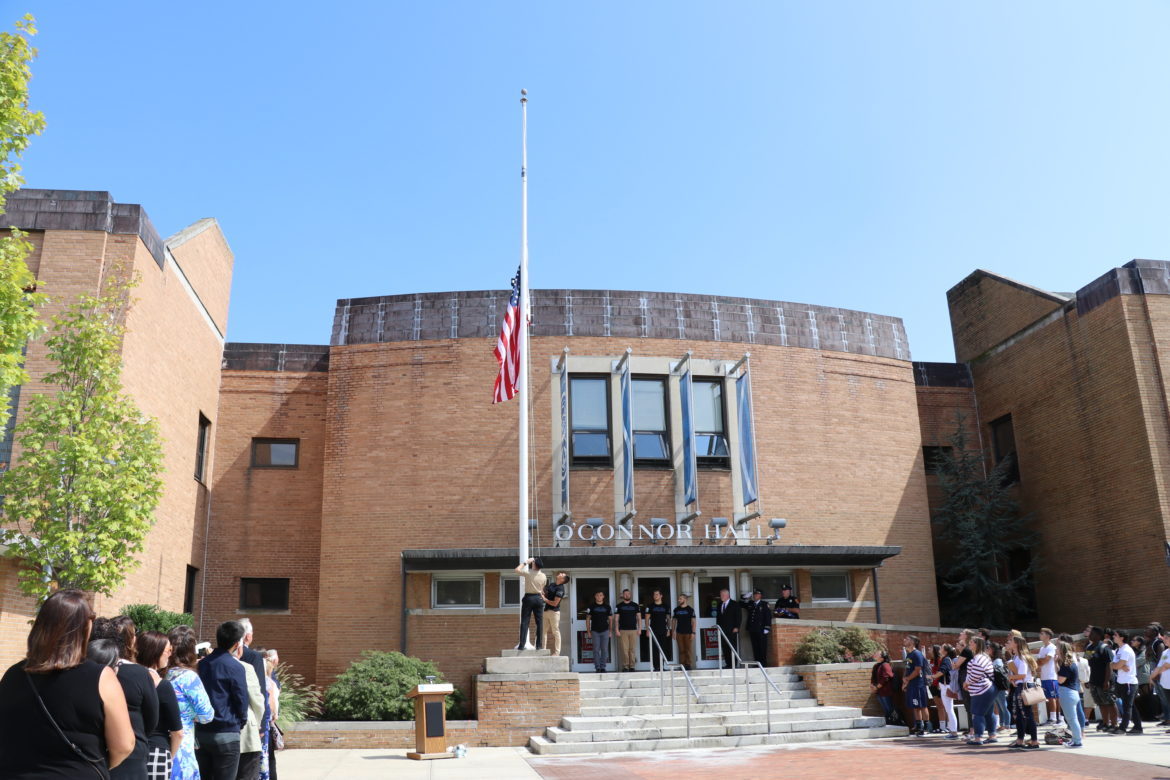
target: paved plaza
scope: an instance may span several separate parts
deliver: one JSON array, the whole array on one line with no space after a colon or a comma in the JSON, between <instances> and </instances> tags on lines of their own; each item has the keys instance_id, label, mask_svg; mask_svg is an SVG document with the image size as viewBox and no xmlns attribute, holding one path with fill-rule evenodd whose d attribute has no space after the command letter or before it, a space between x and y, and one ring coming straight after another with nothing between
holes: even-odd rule
<instances>
[{"instance_id":1,"label":"paved plaza","mask_svg":"<svg viewBox=\"0 0 1170 780\"><path fill-rule=\"evenodd\" d=\"M511 780L706 780L715 776L727 780L834 777L964 778L974 776L996 776L1022 769L1030 780L1066 778L1170 779L1170 735L1159 734L1114 737L1088 734L1085 749L1047 747L1032 751L1009 750L1006 741L998 745L969 747L939 738L881 740L779 747L540 757L533 756L524 748L472 748L465 758L422 762L407 760L404 750L292 750L281 753L279 775L282 780L361 780L365 778Z\"/></svg>"}]
</instances>

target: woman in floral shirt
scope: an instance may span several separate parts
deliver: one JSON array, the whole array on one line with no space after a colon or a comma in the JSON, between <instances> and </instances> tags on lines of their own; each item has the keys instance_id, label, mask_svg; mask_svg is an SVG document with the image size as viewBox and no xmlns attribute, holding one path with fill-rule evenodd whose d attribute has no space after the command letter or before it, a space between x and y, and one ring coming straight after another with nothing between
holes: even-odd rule
<instances>
[{"instance_id":1,"label":"woman in floral shirt","mask_svg":"<svg viewBox=\"0 0 1170 780\"><path fill-rule=\"evenodd\" d=\"M194 734L194 723L208 723L214 718L214 711L203 685L196 671L196 657L195 653L196 635L190 626L177 626L171 630L168 636L173 652L167 674L178 700L183 727L183 736L181 746L173 761L171 780L201 780L195 755Z\"/></svg>"}]
</instances>

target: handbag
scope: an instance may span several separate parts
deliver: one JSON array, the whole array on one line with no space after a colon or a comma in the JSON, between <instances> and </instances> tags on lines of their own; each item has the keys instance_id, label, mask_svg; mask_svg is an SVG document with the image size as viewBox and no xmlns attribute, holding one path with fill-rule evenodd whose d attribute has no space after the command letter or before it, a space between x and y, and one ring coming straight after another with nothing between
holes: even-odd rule
<instances>
[{"instance_id":1,"label":"handbag","mask_svg":"<svg viewBox=\"0 0 1170 780\"><path fill-rule=\"evenodd\" d=\"M279 751L285 749L285 741L283 732L279 726L274 722L272 723L270 734L273 749Z\"/></svg>"},{"instance_id":2,"label":"handbag","mask_svg":"<svg viewBox=\"0 0 1170 780\"><path fill-rule=\"evenodd\" d=\"M1030 684L1025 686L1020 695L1022 703L1026 706L1030 707L1044 702L1046 697L1042 688Z\"/></svg>"},{"instance_id":3,"label":"handbag","mask_svg":"<svg viewBox=\"0 0 1170 780\"><path fill-rule=\"evenodd\" d=\"M45 716L61 738L79 758L83 759L98 775L103 780L108 779L108 774L104 771L105 765L104 759L93 759L86 755L63 731L52 716L40 695L30 675L26 671L25 676Z\"/></svg>"},{"instance_id":4,"label":"handbag","mask_svg":"<svg viewBox=\"0 0 1170 780\"><path fill-rule=\"evenodd\" d=\"M945 696L950 699L959 699L960 697L958 693L951 688L948 687L944 689Z\"/></svg>"}]
</instances>

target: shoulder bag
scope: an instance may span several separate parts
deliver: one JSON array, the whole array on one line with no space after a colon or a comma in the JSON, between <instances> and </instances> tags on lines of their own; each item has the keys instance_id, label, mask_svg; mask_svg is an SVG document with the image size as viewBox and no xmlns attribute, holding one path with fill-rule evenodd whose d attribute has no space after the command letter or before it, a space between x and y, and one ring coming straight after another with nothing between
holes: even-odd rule
<instances>
[{"instance_id":1,"label":"shoulder bag","mask_svg":"<svg viewBox=\"0 0 1170 780\"><path fill-rule=\"evenodd\" d=\"M1041 703L1045 701L1045 695L1042 688L1029 683L1025 685L1021 693L1021 700L1025 706L1030 707Z\"/></svg>"},{"instance_id":2,"label":"shoulder bag","mask_svg":"<svg viewBox=\"0 0 1170 780\"><path fill-rule=\"evenodd\" d=\"M97 774L103 780L107 780L108 775L105 769L105 761L101 759L93 759L86 755L63 731L52 716L34 684L30 674L26 672L25 677L38 702L43 713L60 737L78 757L84 760Z\"/></svg>"}]
</instances>

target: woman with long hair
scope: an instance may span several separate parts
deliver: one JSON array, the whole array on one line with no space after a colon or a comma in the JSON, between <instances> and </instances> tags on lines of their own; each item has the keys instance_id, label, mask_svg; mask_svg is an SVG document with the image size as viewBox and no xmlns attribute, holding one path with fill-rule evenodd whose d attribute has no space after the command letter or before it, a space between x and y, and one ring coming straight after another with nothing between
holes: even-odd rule
<instances>
[{"instance_id":1,"label":"woman with long hair","mask_svg":"<svg viewBox=\"0 0 1170 780\"><path fill-rule=\"evenodd\" d=\"M1030 685L1037 674L1038 666L1028 647L1026 639L1015 630L1009 640L1013 653L1012 663L1009 667L1009 679L1013 684L1010 701L1017 732L1016 740L1009 747L1020 749L1039 749L1036 722L1032 706L1023 702L1023 690Z\"/></svg>"},{"instance_id":2,"label":"woman with long hair","mask_svg":"<svg viewBox=\"0 0 1170 780\"><path fill-rule=\"evenodd\" d=\"M899 721L893 702L894 690L893 684L894 676L889 653L883 649L874 654L874 664L871 669L871 678L870 687L883 709L887 725L892 725Z\"/></svg>"},{"instance_id":3,"label":"woman with long hair","mask_svg":"<svg viewBox=\"0 0 1170 780\"><path fill-rule=\"evenodd\" d=\"M1073 748L1082 747L1083 727L1080 694L1078 689L1079 673L1071 645L1066 642L1058 642L1055 657L1055 664L1057 669L1058 695L1066 724L1072 735L1072 739L1068 746Z\"/></svg>"},{"instance_id":4,"label":"woman with long hair","mask_svg":"<svg viewBox=\"0 0 1170 780\"><path fill-rule=\"evenodd\" d=\"M147 736L157 726L159 711L159 700L155 690L156 680L146 668L134 662L136 653L137 637L133 620L126 616L120 615L112 619L95 621L93 639L109 639L118 643L119 657L115 666L115 673L124 693L136 741L134 752L119 766L111 771L112 780L144 780L147 776L148 747Z\"/></svg>"},{"instance_id":5,"label":"woman with long hair","mask_svg":"<svg viewBox=\"0 0 1170 780\"><path fill-rule=\"evenodd\" d=\"M194 750L194 723L210 723L215 714L205 689L197 673L197 662L195 649L197 638L191 626L176 626L166 635L173 650L165 673L175 693L182 725L182 735L179 747L172 757L172 780L199 780L200 776Z\"/></svg>"},{"instance_id":6,"label":"woman with long hair","mask_svg":"<svg viewBox=\"0 0 1170 780\"><path fill-rule=\"evenodd\" d=\"M956 715L954 711L954 703L957 698L952 678L957 677L957 671L954 667L953 660L956 656L955 648L949 644L945 644L940 647L936 645L933 649L938 649L940 657L935 666L935 676L939 693L938 697L940 731L944 731L949 735L957 735L958 724Z\"/></svg>"},{"instance_id":7,"label":"woman with long hair","mask_svg":"<svg viewBox=\"0 0 1170 780\"><path fill-rule=\"evenodd\" d=\"M994 703L997 722L997 733L1008 729L1012 723L1008 701L1008 690L997 688ZM994 672L997 676L1001 674L1006 676L1007 672L1006 665L1004 661L1005 651L1005 646L995 642L989 642L989 654L993 662Z\"/></svg>"},{"instance_id":8,"label":"woman with long hair","mask_svg":"<svg viewBox=\"0 0 1170 780\"><path fill-rule=\"evenodd\" d=\"M171 654L171 647L167 636L157 631L146 631L137 638L136 650L138 663L159 676L155 689L159 704L159 716L157 726L147 735L148 747L147 780L169 780L173 758L182 742L182 722L175 692L165 673Z\"/></svg>"},{"instance_id":9,"label":"woman with long hair","mask_svg":"<svg viewBox=\"0 0 1170 780\"><path fill-rule=\"evenodd\" d=\"M986 640L981 636L975 636L970 639L973 655L972 659L966 663L967 673L964 685L970 694L972 703L972 717L973 734L966 744L973 745L983 745L997 742L992 711L995 690L993 682L993 664L986 651ZM989 737L983 739L983 733L985 726Z\"/></svg>"},{"instance_id":10,"label":"woman with long hair","mask_svg":"<svg viewBox=\"0 0 1170 780\"><path fill-rule=\"evenodd\" d=\"M121 765L134 749L135 743L125 698L114 671L85 658L94 616L85 595L79 590L61 590L52 594L40 608L28 637L26 658L10 667L0 680L0 770L6 780L39 780L43 778L109 778L109 768Z\"/></svg>"}]
</instances>

